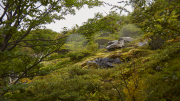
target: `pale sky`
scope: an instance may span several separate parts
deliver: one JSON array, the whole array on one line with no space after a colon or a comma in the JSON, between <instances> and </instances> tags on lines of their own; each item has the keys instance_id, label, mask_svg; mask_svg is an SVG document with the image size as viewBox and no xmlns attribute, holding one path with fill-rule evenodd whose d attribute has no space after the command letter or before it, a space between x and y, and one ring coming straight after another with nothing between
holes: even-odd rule
<instances>
[{"instance_id":1,"label":"pale sky","mask_svg":"<svg viewBox=\"0 0 180 101\"><path fill-rule=\"evenodd\" d=\"M58 32L62 31L63 26L64 27L68 27L66 28L70 29L77 24L79 26L81 26L84 21L85 23L88 19L89 18L94 18L94 14L100 12L101 14L102 12L104 16L108 15L105 13L109 13L109 12L112 7L112 6L105 5L105 7L101 6L102 7L94 7L90 9L86 6L78 11L77 9L76 11L76 15L68 15L64 16L66 20L55 21L55 23L53 23L46 25L46 28L51 29L54 31ZM116 2L118 2L123 1L121 0L102 0L100 1L104 1L111 4L121 6L119 5L124 6L121 4ZM126 7L126 9L129 9L127 10L132 11L132 9L130 6ZM117 10L118 14L120 11L121 10ZM128 14L124 12L123 14L125 15ZM127 0L123 0L125 1Z\"/></svg>"},{"instance_id":2,"label":"pale sky","mask_svg":"<svg viewBox=\"0 0 180 101\"><path fill-rule=\"evenodd\" d=\"M62 31L63 26L64 27L68 27L66 28L70 29L77 24L79 26L81 26L84 21L85 23L88 19L89 18L94 18L94 14L100 12L101 14L102 12L104 16L108 15L105 13L109 13L109 12L112 7L112 6L105 5L105 7L103 6L98 7L94 7L90 9L86 6L85 5L82 9L78 10L80 11L76 10L76 15L68 15L64 16L66 20L59 20L61 21L56 20L55 23L52 23L44 26L46 26L46 28L51 29L54 31L58 32ZM123 7L123 5L124 4L116 3L124 0L122 0L100 0L110 4L121 6ZM129 11L133 11L132 10L131 6L129 6L125 8L129 10ZM2 14L3 10L4 9L0 9L0 15ZM124 13L121 14L127 15L128 14L124 12ZM118 14L120 11L121 10L117 10ZM125 0L123 1L127 1L129 0Z\"/></svg>"}]
</instances>

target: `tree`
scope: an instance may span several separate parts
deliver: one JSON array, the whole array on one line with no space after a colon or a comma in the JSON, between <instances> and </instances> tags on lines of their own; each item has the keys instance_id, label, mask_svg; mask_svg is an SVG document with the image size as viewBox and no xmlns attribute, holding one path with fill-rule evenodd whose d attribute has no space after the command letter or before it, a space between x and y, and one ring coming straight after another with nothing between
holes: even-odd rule
<instances>
[{"instance_id":1,"label":"tree","mask_svg":"<svg viewBox=\"0 0 180 101\"><path fill-rule=\"evenodd\" d=\"M100 13L95 14L94 18L88 19L88 21L78 28L77 27L77 32L80 33L81 33L85 36L89 38L96 33L100 31L106 31L111 33L115 33L118 29L119 31L120 25L120 24L124 24L122 23L124 19L123 20L123 16L121 16L115 12L113 11L112 12L108 12L110 13L106 16L104 18L103 15Z\"/></svg>"},{"instance_id":2,"label":"tree","mask_svg":"<svg viewBox=\"0 0 180 101\"><path fill-rule=\"evenodd\" d=\"M3 13L0 17L0 27L1 25L0 34L0 65L2 66L0 69L0 78L4 78L10 76L12 76L8 74L16 73L18 74L17 78L18 78L14 83L14 84L18 82L19 79L25 76L29 71L33 71L33 69L38 68L40 67L39 63L48 56L57 50L63 45L65 36L67 35L63 35L58 39L49 39L45 37L40 37L39 35L43 35L36 32L36 36L35 34L33 38L33 32L31 32L31 30L40 28L41 27L45 24L53 22L55 22L55 20L59 20L64 19L63 15L71 14L75 14L75 8L79 9L83 7L83 5L87 4L90 8L94 6L98 6L102 3L97 0L38 0L40 1L32 0L2 0L0 3L0 8L3 9ZM31 55L27 52L24 52L19 49L26 48L28 52L31 49ZM38 57L32 56L33 52L34 53L40 54L39 55ZM32 72L35 74L37 71Z\"/></svg>"},{"instance_id":3,"label":"tree","mask_svg":"<svg viewBox=\"0 0 180 101\"><path fill-rule=\"evenodd\" d=\"M175 0L155 0L153 3L144 9L135 9L133 13L131 15L131 21L137 25L142 29L144 34L145 34L145 38L149 38L150 44L150 46L153 45L152 48L157 49L157 47L160 48L158 44L155 43L160 43L161 40L165 41L166 40L173 39L171 38L175 39L179 36L180 32L179 19L179 8L180 2Z\"/></svg>"}]
</instances>

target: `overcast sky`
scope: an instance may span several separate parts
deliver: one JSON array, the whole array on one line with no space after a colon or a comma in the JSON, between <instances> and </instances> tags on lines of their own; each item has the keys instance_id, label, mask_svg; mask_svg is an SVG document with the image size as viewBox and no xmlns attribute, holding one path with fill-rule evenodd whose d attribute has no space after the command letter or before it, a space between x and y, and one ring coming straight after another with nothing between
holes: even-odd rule
<instances>
[{"instance_id":1,"label":"overcast sky","mask_svg":"<svg viewBox=\"0 0 180 101\"><path fill-rule=\"evenodd\" d=\"M103 13L104 16L108 14L105 13L109 13L109 12L112 7L113 6L109 6L107 4L105 7L101 6L102 7L95 7L90 9L86 6L78 11L77 9L76 11L76 15L68 15L64 16L66 20L55 21L55 23L53 23L46 25L46 28L51 29L54 31L58 32L62 31L63 26L64 27L68 27L66 28L70 29L77 24L77 25L81 26L79 25L82 25L82 23L87 21L89 17L90 18L94 18L94 14L98 12ZM104 1L111 4L121 6L119 5L123 6L122 4L116 3L121 1L123 0L100 0L103 1ZM131 11L133 9L129 6L125 8L129 10ZM128 14L124 12L123 14L126 15ZM119 9L117 12L119 13ZM125 1L127 0L124 0Z\"/></svg>"},{"instance_id":2,"label":"overcast sky","mask_svg":"<svg viewBox=\"0 0 180 101\"><path fill-rule=\"evenodd\" d=\"M85 6L81 9L80 10L76 10L76 15L68 15L64 16L66 20L55 21L55 23L53 23L46 25L46 28L51 29L54 31L58 32L62 31L63 26L64 27L68 27L66 28L70 29L77 24L79 26L81 26L84 21L85 23L88 19L89 18L94 18L94 14L100 12L101 14L102 12L105 17L109 12L112 7L113 6L104 5L106 6L95 7L90 9L86 6ZM124 5L116 2L119 2L124 0L101 0L102 1L103 1L110 4L121 6L122 6ZM130 11L132 10L131 6L129 6L125 8L128 9ZM0 9L0 16L3 12L3 9ZM124 13L121 14L127 15L128 14L124 12ZM121 11L117 10L118 13ZM125 0L124 1L128 1L129 0Z\"/></svg>"}]
</instances>

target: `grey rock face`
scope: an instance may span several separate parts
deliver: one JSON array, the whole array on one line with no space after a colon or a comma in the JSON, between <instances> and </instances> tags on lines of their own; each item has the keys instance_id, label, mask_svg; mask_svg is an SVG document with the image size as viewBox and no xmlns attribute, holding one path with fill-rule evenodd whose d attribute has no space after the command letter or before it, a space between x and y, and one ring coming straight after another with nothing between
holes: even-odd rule
<instances>
[{"instance_id":1,"label":"grey rock face","mask_svg":"<svg viewBox=\"0 0 180 101\"><path fill-rule=\"evenodd\" d=\"M130 42L134 39L130 37L122 37L120 38L118 39L120 40L116 40L108 42L109 45L105 48L109 51L110 51L115 49L124 47L125 44L123 43Z\"/></svg>"},{"instance_id":2,"label":"grey rock face","mask_svg":"<svg viewBox=\"0 0 180 101\"><path fill-rule=\"evenodd\" d=\"M111 44L105 48L110 51L111 50L118 48L120 48L124 46L124 40L115 41L117 40L113 41L112 41L107 44Z\"/></svg>"},{"instance_id":3,"label":"grey rock face","mask_svg":"<svg viewBox=\"0 0 180 101\"><path fill-rule=\"evenodd\" d=\"M143 46L147 44L147 42L140 42L136 45L139 46Z\"/></svg>"},{"instance_id":4,"label":"grey rock face","mask_svg":"<svg viewBox=\"0 0 180 101\"><path fill-rule=\"evenodd\" d=\"M118 40L113 40L115 41L109 41L108 44L109 45L116 43L118 43Z\"/></svg>"},{"instance_id":5,"label":"grey rock face","mask_svg":"<svg viewBox=\"0 0 180 101\"><path fill-rule=\"evenodd\" d=\"M88 61L87 65L90 63L95 63L101 68L111 68L115 66L112 64L121 64L122 63L120 59L119 58L113 59L111 59L107 57L105 58L100 58L92 61Z\"/></svg>"},{"instance_id":6,"label":"grey rock face","mask_svg":"<svg viewBox=\"0 0 180 101\"><path fill-rule=\"evenodd\" d=\"M121 37L120 39L125 41L123 42L129 42L133 41L133 38L129 37Z\"/></svg>"},{"instance_id":7,"label":"grey rock face","mask_svg":"<svg viewBox=\"0 0 180 101\"><path fill-rule=\"evenodd\" d=\"M122 62L119 58L115 58L117 59L114 59L113 63L116 64L121 64Z\"/></svg>"}]
</instances>

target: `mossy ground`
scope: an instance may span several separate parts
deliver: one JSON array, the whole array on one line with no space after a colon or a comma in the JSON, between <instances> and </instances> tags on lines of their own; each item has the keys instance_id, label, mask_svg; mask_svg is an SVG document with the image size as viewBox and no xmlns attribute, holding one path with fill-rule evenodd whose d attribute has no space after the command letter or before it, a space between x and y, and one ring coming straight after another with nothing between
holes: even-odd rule
<instances>
[{"instance_id":1,"label":"mossy ground","mask_svg":"<svg viewBox=\"0 0 180 101\"><path fill-rule=\"evenodd\" d=\"M34 78L23 88L10 89L8 93L3 96L15 100L40 101L118 101L123 98L126 101L161 101L159 100L168 101L177 101L180 97L180 82L179 84L180 78L180 42L168 42L162 49L154 50L150 50L149 48L143 47L133 48L135 47L129 47L122 49L118 49L114 51L109 52L102 50L97 51L93 55L85 57L78 61L71 60L68 57L55 60L53 60L50 62L45 62L45 69L50 65L48 64L54 65L55 70L44 76L38 76ZM102 57L116 58L120 58L123 62L123 63L113 68L105 69L97 69L96 66L91 68L85 68L87 61L93 60L97 58L104 58ZM161 69L159 71L155 68L160 65Z\"/></svg>"}]
</instances>

